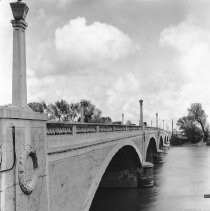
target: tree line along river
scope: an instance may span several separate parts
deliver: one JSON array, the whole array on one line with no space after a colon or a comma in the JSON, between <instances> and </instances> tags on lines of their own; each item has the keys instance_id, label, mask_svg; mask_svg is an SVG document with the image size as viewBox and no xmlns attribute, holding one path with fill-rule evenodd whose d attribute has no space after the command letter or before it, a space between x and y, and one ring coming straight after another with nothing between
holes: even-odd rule
<instances>
[{"instance_id":1,"label":"tree line along river","mask_svg":"<svg viewBox=\"0 0 210 211\"><path fill-rule=\"evenodd\" d=\"M99 189L90 209L92 211L210 211L210 198L204 198L204 194L210 194L210 147L181 146L183 147L171 147L167 154L164 156L163 163L159 164L154 167L154 185L152 188L126 189Z\"/></svg>"}]
</instances>

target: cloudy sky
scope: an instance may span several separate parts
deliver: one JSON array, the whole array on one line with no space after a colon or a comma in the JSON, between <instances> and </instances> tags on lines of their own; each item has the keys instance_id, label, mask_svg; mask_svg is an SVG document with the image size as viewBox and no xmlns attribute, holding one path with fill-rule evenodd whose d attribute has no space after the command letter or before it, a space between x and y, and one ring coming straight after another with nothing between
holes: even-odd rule
<instances>
[{"instance_id":1,"label":"cloudy sky","mask_svg":"<svg viewBox=\"0 0 210 211\"><path fill-rule=\"evenodd\" d=\"M58 99L65 99L70 102L75 102L81 99L89 99L102 110L104 116L111 116L113 120L121 120L121 114L125 113L125 119L129 119L136 123L139 118L139 99L144 99L144 119L148 122L155 121L155 113L158 112L160 120L164 120L169 125L172 119L176 120L185 114L191 102L201 102L206 112L210 116L210 5L210 0L81 0L30 0L26 2L30 9L27 19L29 26L27 30L27 53L28 101L41 101L52 102ZM0 0L0 105L11 103L12 40L12 27L10 23L12 16L8 0Z\"/></svg>"}]
</instances>

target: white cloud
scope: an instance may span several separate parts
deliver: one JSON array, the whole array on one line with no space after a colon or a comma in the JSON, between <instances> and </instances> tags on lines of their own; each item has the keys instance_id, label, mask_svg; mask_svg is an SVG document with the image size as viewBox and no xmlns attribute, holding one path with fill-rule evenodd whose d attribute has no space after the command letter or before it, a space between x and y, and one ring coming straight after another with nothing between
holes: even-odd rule
<instances>
[{"instance_id":1,"label":"white cloud","mask_svg":"<svg viewBox=\"0 0 210 211\"><path fill-rule=\"evenodd\" d=\"M112 114L112 117L116 120L121 118L120 114L124 113L126 119L131 119L137 121L138 119L138 114L137 116L138 110L138 97L140 89L140 85L139 81L133 73L127 73L127 74L123 76L119 76L116 80L113 81L109 89L107 86L106 97L106 108L108 112Z\"/></svg>"},{"instance_id":2,"label":"white cloud","mask_svg":"<svg viewBox=\"0 0 210 211\"><path fill-rule=\"evenodd\" d=\"M78 18L71 20L67 24L62 27L57 29L55 33L55 44L58 55L61 60L69 63L73 66L80 67L87 65L97 65L101 67L106 66L108 62L113 62L131 54L139 47L135 45L129 36L124 33L114 26L105 23L101 23L96 21L89 25L88 26L85 18L78 17Z\"/></svg>"},{"instance_id":3,"label":"white cloud","mask_svg":"<svg viewBox=\"0 0 210 211\"><path fill-rule=\"evenodd\" d=\"M183 108L183 104L189 104L193 102L198 102L202 103L208 114L210 114L210 107L209 109L210 101L208 98L208 93L210 89L210 58L210 30L202 28L201 26L195 24L195 22L190 19L186 20L186 21L174 26L171 26L163 30L160 37L160 44L164 47L169 47L175 50L174 60L171 66L175 66L177 69L177 74L182 73L186 78L185 83L182 90L179 94L178 104L180 105L177 109Z\"/></svg>"},{"instance_id":4,"label":"white cloud","mask_svg":"<svg viewBox=\"0 0 210 211\"><path fill-rule=\"evenodd\" d=\"M68 4L72 4L70 3L78 1L76 0L58 0L60 1L56 0L46 0L45 1L49 3L47 4L53 4L60 8L62 8L66 6Z\"/></svg>"}]
</instances>

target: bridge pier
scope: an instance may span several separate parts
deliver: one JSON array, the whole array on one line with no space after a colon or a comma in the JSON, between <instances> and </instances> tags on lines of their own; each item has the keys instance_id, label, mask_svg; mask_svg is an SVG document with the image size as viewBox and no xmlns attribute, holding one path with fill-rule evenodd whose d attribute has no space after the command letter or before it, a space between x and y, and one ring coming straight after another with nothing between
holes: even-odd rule
<instances>
[{"instance_id":1,"label":"bridge pier","mask_svg":"<svg viewBox=\"0 0 210 211\"><path fill-rule=\"evenodd\" d=\"M154 157L154 162L155 164L159 164L163 162L163 158L165 153L164 150L159 149L157 153Z\"/></svg>"},{"instance_id":2,"label":"bridge pier","mask_svg":"<svg viewBox=\"0 0 210 211\"><path fill-rule=\"evenodd\" d=\"M153 169L154 165L152 163L146 162L145 162L143 166L143 168L138 168L128 169L118 172L107 172L103 177L99 186L101 187L99 188L132 188L145 187L149 187L153 186Z\"/></svg>"},{"instance_id":3,"label":"bridge pier","mask_svg":"<svg viewBox=\"0 0 210 211\"><path fill-rule=\"evenodd\" d=\"M137 188L139 185L139 174L140 176L143 172L143 170L139 168L132 168L134 169L129 169L123 170L119 172L109 172L103 176L103 178L100 184L100 187L105 188Z\"/></svg>"},{"instance_id":4,"label":"bridge pier","mask_svg":"<svg viewBox=\"0 0 210 211\"><path fill-rule=\"evenodd\" d=\"M139 186L142 187L152 187L153 185L153 169L154 165L152 163L146 162L143 165L143 170L142 174L139 175Z\"/></svg>"},{"instance_id":5,"label":"bridge pier","mask_svg":"<svg viewBox=\"0 0 210 211\"><path fill-rule=\"evenodd\" d=\"M167 154L167 150L168 151L170 147L166 145L164 145L162 150L163 150L165 154Z\"/></svg>"}]
</instances>

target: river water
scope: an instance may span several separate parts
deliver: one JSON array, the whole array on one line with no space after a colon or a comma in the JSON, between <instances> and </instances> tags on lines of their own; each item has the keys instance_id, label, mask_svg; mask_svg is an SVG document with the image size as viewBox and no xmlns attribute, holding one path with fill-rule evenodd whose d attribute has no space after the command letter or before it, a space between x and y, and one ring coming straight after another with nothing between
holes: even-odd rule
<instances>
[{"instance_id":1,"label":"river water","mask_svg":"<svg viewBox=\"0 0 210 211\"><path fill-rule=\"evenodd\" d=\"M210 147L203 147L186 146L182 147L172 147L164 157L163 164L157 165L154 169L154 188L138 189L99 189L91 207L90 211L210 211L210 198L204 199L204 194L210 194Z\"/></svg>"}]
</instances>

